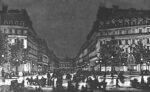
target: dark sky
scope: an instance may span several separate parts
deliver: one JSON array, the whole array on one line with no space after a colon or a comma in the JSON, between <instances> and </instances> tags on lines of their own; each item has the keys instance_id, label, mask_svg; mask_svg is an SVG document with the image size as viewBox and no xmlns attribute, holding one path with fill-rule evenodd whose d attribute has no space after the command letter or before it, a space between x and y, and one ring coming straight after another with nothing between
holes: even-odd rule
<instances>
[{"instance_id":1,"label":"dark sky","mask_svg":"<svg viewBox=\"0 0 150 92\"><path fill-rule=\"evenodd\" d=\"M35 29L39 36L46 39L50 48L51 49L55 52L58 57L62 58L66 56L72 57L76 55L84 41L85 41L87 33L91 30L92 25L95 20L96 16L97 8L98 10L99 5L104 5L108 7L109 7L114 4L118 5L122 8L132 8L130 7L141 9L150 9L150 0L3 0L9 7L9 9L17 9L26 8L33 22L33 25Z\"/></svg>"}]
</instances>

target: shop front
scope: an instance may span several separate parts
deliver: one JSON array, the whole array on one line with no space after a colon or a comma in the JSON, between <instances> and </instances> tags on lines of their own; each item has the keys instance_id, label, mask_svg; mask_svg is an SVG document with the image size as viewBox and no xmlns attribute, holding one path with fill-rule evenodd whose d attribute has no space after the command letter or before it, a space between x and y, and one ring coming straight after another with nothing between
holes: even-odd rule
<instances>
[{"instance_id":1,"label":"shop front","mask_svg":"<svg viewBox=\"0 0 150 92\"><path fill-rule=\"evenodd\" d=\"M48 64L43 62L38 62L38 73L41 74L46 74L44 73L48 72Z\"/></svg>"}]
</instances>

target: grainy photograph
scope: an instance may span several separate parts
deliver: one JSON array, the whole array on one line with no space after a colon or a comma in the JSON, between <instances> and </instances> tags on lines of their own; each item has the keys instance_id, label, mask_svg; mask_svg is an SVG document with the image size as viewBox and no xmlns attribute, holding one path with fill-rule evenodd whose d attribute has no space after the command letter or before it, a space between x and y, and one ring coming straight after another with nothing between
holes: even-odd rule
<instances>
[{"instance_id":1,"label":"grainy photograph","mask_svg":"<svg viewBox=\"0 0 150 92\"><path fill-rule=\"evenodd\" d=\"M150 92L150 0L0 0L0 92Z\"/></svg>"}]
</instances>

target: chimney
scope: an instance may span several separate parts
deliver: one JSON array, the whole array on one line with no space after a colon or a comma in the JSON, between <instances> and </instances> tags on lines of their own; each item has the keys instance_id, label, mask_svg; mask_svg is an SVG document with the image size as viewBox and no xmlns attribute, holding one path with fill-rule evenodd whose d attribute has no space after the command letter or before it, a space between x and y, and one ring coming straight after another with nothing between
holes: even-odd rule
<instances>
[{"instance_id":1,"label":"chimney","mask_svg":"<svg viewBox=\"0 0 150 92\"><path fill-rule=\"evenodd\" d=\"M2 10L5 14L6 13L8 9L8 5L4 4L2 6Z\"/></svg>"}]
</instances>

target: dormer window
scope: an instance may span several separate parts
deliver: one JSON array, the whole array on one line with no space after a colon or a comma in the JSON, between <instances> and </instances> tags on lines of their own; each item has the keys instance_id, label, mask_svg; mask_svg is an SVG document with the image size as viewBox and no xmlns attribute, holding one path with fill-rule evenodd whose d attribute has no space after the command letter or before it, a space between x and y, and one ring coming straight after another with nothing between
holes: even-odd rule
<instances>
[{"instance_id":1,"label":"dormer window","mask_svg":"<svg viewBox=\"0 0 150 92\"><path fill-rule=\"evenodd\" d=\"M142 29L139 29L139 33L142 33Z\"/></svg>"},{"instance_id":2,"label":"dormer window","mask_svg":"<svg viewBox=\"0 0 150 92\"><path fill-rule=\"evenodd\" d=\"M140 24L138 25L143 24L143 19L142 18L138 18L138 24Z\"/></svg>"},{"instance_id":3,"label":"dormer window","mask_svg":"<svg viewBox=\"0 0 150 92\"><path fill-rule=\"evenodd\" d=\"M111 23L108 21L106 21L106 24L109 25Z\"/></svg>"},{"instance_id":4,"label":"dormer window","mask_svg":"<svg viewBox=\"0 0 150 92\"><path fill-rule=\"evenodd\" d=\"M115 24L116 20L114 19L112 19L111 23L112 21L112 24L116 25Z\"/></svg>"},{"instance_id":5,"label":"dormer window","mask_svg":"<svg viewBox=\"0 0 150 92\"><path fill-rule=\"evenodd\" d=\"M150 18L148 16L146 19L146 24L149 24L150 22Z\"/></svg>"},{"instance_id":6,"label":"dormer window","mask_svg":"<svg viewBox=\"0 0 150 92\"><path fill-rule=\"evenodd\" d=\"M147 32L150 32L150 28L147 28Z\"/></svg>"},{"instance_id":7,"label":"dormer window","mask_svg":"<svg viewBox=\"0 0 150 92\"><path fill-rule=\"evenodd\" d=\"M132 25L136 25L137 23L137 19L136 18L132 18L132 22L131 20Z\"/></svg>"},{"instance_id":8,"label":"dormer window","mask_svg":"<svg viewBox=\"0 0 150 92\"><path fill-rule=\"evenodd\" d=\"M119 19L118 22L118 23L120 27L123 23L123 19Z\"/></svg>"}]
</instances>

